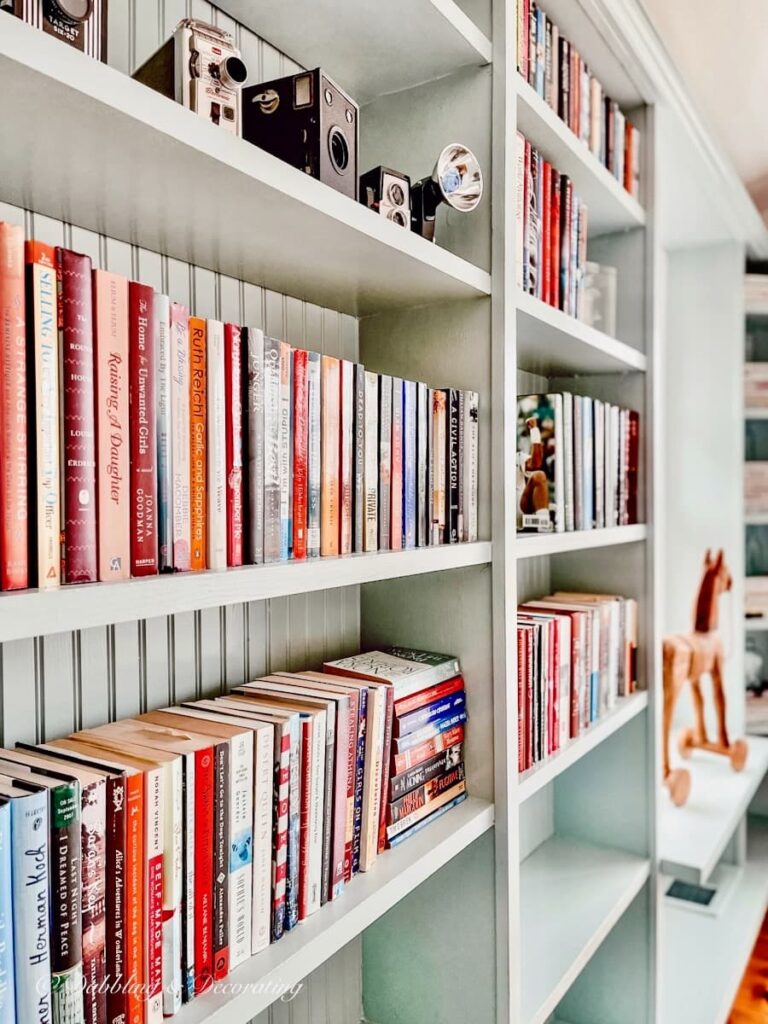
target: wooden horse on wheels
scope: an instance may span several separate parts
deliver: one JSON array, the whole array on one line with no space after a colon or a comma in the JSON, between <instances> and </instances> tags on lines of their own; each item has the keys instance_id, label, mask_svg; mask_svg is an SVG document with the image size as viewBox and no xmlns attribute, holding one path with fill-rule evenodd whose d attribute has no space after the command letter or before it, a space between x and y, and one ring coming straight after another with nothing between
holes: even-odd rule
<instances>
[{"instance_id":1,"label":"wooden horse on wheels","mask_svg":"<svg viewBox=\"0 0 768 1024\"><path fill-rule=\"evenodd\" d=\"M663 676L664 698L663 721L663 778L675 805L680 806L686 802L690 789L690 774L685 768L671 769L669 754L672 719L679 692L688 680L691 685L695 718L695 727L683 729L679 737L678 748L681 755L687 759L696 748L727 756L734 771L741 771L746 763L748 747L742 738L731 743L727 732L723 669L724 654L722 641L717 631L719 595L732 588L732 579L721 549L713 559L707 550L704 562L704 571L695 607L693 633L667 636L663 642ZM704 711L704 702L700 681L703 673L711 676L717 720L717 741L708 739Z\"/></svg>"}]
</instances>

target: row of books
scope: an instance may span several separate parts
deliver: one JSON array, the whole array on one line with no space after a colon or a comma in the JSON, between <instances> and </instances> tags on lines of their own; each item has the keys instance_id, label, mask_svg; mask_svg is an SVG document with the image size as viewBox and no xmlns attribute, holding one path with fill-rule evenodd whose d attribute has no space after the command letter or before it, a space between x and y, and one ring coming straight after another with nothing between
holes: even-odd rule
<instances>
[{"instance_id":1,"label":"row of books","mask_svg":"<svg viewBox=\"0 0 768 1024\"><path fill-rule=\"evenodd\" d=\"M517 410L517 526L519 531L558 532L630 525L638 521L639 413L597 399L564 393L519 396Z\"/></svg>"},{"instance_id":2,"label":"row of books","mask_svg":"<svg viewBox=\"0 0 768 1024\"><path fill-rule=\"evenodd\" d=\"M389 649L326 663L324 672L280 673L239 686L226 697L195 701L74 734L64 739L0 750L0 1023L5 1024L157 1024L344 892L356 873L372 869L378 855L408 838L466 798L463 746L466 699L457 659L413 650Z\"/></svg>"},{"instance_id":3,"label":"row of books","mask_svg":"<svg viewBox=\"0 0 768 1024\"><path fill-rule=\"evenodd\" d=\"M520 74L633 197L639 199L640 165L640 132L624 114L617 103L606 94L600 82L589 68L574 45L563 36L558 27L533 0L517 0L517 67Z\"/></svg>"},{"instance_id":4,"label":"row of books","mask_svg":"<svg viewBox=\"0 0 768 1024\"><path fill-rule=\"evenodd\" d=\"M516 193L516 284L524 291L572 316L583 319L584 276L587 262L588 209L574 192L571 180L558 172L518 131L517 136Z\"/></svg>"},{"instance_id":5,"label":"row of books","mask_svg":"<svg viewBox=\"0 0 768 1024\"><path fill-rule=\"evenodd\" d=\"M578 736L614 707L618 698L630 695L637 689L637 655L638 627L637 604L634 599L613 595L558 592L553 595L530 601L518 607L517 629L518 733L518 768L521 773L557 752L570 740Z\"/></svg>"},{"instance_id":6,"label":"row of books","mask_svg":"<svg viewBox=\"0 0 768 1024\"><path fill-rule=\"evenodd\" d=\"M477 540L478 394L451 388L435 390L422 383L368 371L360 364L294 347L257 329L190 316L186 308L147 286L92 267L89 256L24 240L21 227L0 223L0 365L4 391L0 414L0 589L126 579L166 571L185 571Z\"/></svg>"}]
</instances>

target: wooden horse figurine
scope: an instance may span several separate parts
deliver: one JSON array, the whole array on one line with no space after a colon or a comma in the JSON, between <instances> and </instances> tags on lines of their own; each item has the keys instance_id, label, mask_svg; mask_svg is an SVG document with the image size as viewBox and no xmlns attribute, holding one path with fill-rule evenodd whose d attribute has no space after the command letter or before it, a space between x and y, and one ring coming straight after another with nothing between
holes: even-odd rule
<instances>
[{"instance_id":1,"label":"wooden horse figurine","mask_svg":"<svg viewBox=\"0 0 768 1024\"><path fill-rule=\"evenodd\" d=\"M663 777L674 804L680 806L686 802L690 789L690 773L685 769L671 769L669 754L672 718L679 693L688 680L691 685L696 726L682 730L678 743L679 753L687 759L696 748L727 756L734 771L741 771L746 763L748 748L744 739L730 743L727 731L723 682L723 646L718 631L718 605L720 594L732 588L732 579L721 549L714 558L706 551L703 576L695 606L693 632L685 635L670 635L663 640L663 676L664 698L663 723ZM700 678L705 672L711 676L717 720L718 740L712 742L707 735Z\"/></svg>"}]
</instances>

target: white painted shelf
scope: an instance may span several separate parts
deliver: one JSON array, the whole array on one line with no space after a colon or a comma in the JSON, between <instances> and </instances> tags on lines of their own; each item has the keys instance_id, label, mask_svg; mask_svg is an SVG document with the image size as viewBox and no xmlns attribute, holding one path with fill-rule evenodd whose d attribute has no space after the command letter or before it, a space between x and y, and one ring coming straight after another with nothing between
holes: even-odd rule
<instances>
[{"instance_id":1,"label":"white painted shelf","mask_svg":"<svg viewBox=\"0 0 768 1024\"><path fill-rule=\"evenodd\" d=\"M646 370L647 360L643 353L518 289L516 293L518 369L547 376L557 375L618 373Z\"/></svg>"},{"instance_id":2,"label":"white painted shelf","mask_svg":"<svg viewBox=\"0 0 768 1024\"><path fill-rule=\"evenodd\" d=\"M167 574L119 582L64 586L57 590L8 592L0 593L0 643L33 635L42 635L221 606L472 566L487 565L491 560L491 543L477 542L396 551L273 563L197 573Z\"/></svg>"},{"instance_id":3,"label":"white painted shelf","mask_svg":"<svg viewBox=\"0 0 768 1024\"><path fill-rule=\"evenodd\" d=\"M751 632L757 632L768 631L768 617L745 617L744 622L746 631Z\"/></svg>"},{"instance_id":4,"label":"white painted shelf","mask_svg":"<svg viewBox=\"0 0 768 1024\"><path fill-rule=\"evenodd\" d=\"M358 0L344 7L343 25L340 20L338 3L333 0L283 0L282 4L263 0L218 0L217 6L307 68L321 66L361 106L379 95L400 91L448 75L466 66L488 64L492 58L492 44L454 0L390 0L384 9L377 0Z\"/></svg>"},{"instance_id":5,"label":"white painted shelf","mask_svg":"<svg viewBox=\"0 0 768 1024\"><path fill-rule=\"evenodd\" d=\"M644 541L647 537L647 527L643 524L571 532L532 534L517 534L514 551L517 559L536 557L576 551L580 551Z\"/></svg>"},{"instance_id":6,"label":"white painted shelf","mask_svg":"<svg viewBox=\"0 0 768 1024\"><path fill-rule=\"evenodd\" d=\"M649 860L618 850L602 848L556 836L541 845L521 865L522 1024L544 1024L575 980L648 879L650 868Z\"/></svg>"},{"instance_id":7,"label":"white painted shelf","mask_svg":"<svg viewBox=\"0 0 768 1024\"><path fill-rule=\"evenodd\" d=\"M493 804L471 797L398 847L380 856L371 871L357 875L348 885L343 895L319 910L282 938L232 972L219 992L211 991L185 1006L176 1017L177 1024L246 1024L275 1000L274 985L289 986L298 983L494 825Z\"/></svg>"},{"instance_id":8,"label":"white painted shelf","mask_svg":"<svg viewBox=\"0 0 768 1024\"><path fill-rule=\"evenodd\" d=\"M627 697L619 699L615 708L582 734L571 740L558 752L546 760L534 766L519 776L517 793L519 803L523 803L615 733L648 707L648 692L639 692Z\"/></svg>"},{"instance_id":9,"label":"white painted shelf","mask_svg":"<svg viewBox=\"0 0 768 1024\"><path fill-rule=\"evenodd\" d=\"M361 315L389 308L490 295L489 273L379 216L247 142L231 136L163 96L12 17L3 16L0 38L0 134L15 143L4 148L0 199L206 267L345 312Z\"/></svg>"},{"instance_id":10,"label":"white painted shelf","mask_svg":"<svg viewBox=\"0 0 768 1024\"><path fill-rule=\"evenodd\" d=\"M692 778L691 793L684 807L675 807L669 799L660 801L658 851L662 871L672 876L698 884L705 883L732 837L768 769L768 738L750 737L748 760L742 773L733 772L727 758L695 750L689 761L673 758L673 765L684 765L690 770Z\"/></svg>"},{"instance_id":11,"label":"white painted shelf","mask_svg":"<svg viewBox=\"0 0 768 1024\"><path fill-rule=\"evenodd\" d=\"M741 877L719 916L711 917L700 912L664 902L661 916L665 950L664 983L660 987L661 999L659 1024L725 1024L768 905L768 823L767 819L750 818L748 822L747 859Z\"/></svg>"},{"instance_id":12,"label":"white painted shelf","mask_svg":"<svg viewBox=\"0 0 768 1024\"><path fill-rule=\"evenodd\" d=\"M645 212L641 206L599 161L590 150L567 126L549 106L518 73L514 77L517 99L517 128L558 170L572 179L575 192L588 206L590 236L642 227L646 220Z\"/></svg>"}]
</instances>

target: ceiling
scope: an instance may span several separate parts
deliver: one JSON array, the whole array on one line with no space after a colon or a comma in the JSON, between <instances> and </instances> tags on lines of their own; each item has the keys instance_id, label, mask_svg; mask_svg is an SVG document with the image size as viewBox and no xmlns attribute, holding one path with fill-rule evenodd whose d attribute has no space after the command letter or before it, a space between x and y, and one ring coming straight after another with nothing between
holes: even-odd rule
<instances>
[{"instance_id":1,"label":"ceiling","mask_svg":"<svg viewBox=\"0 0 768 1024\"><path fill-rule=\"evenodd\" d=\"M768 219L768 51L768 2L764 0L739 0L735 4L717 0L643 0L649 16L704 119L730 158L763 216Z\"/></svg>"}]
</instances>

